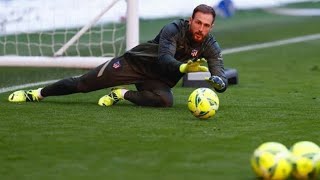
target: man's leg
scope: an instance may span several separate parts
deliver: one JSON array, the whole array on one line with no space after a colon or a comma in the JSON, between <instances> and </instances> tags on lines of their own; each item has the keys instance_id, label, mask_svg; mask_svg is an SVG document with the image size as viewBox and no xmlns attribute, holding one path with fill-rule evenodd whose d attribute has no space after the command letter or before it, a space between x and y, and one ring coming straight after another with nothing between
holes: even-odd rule
<instances>
[{"instance_id":1,"label":"man's leg","mask_svg":"<svg viewBox=\"0 0 320 180\"><path fill-rule=\"evenodd\" d=\"M127 91L124 95L124 99L125 99L137 105L142 106L163 107L171 107L173 104L173 95L170 87L164 83L160 81L156 80L149 80L142 83L135 84L138 91Z\"/></svg>"},{"instance_id":2,"label":"man's leg","mask_svg":"<svg viewBox=\"0 0 320 180\"><path fill-rule=\"evenodd\" d=\"M61 80L51 85L46 86L41 90L41 94L43 97L52 96L64 95L76 93L85 93L110 87L121 85L128 84L136 82L139 77L134 72L124 59L120 58L113 59L108 61L85 74L79 77L74 77Z\"/></svg>"},{"instance_id":3,"label":"man's leg","mask_svg":"<svg viewBox=\"0 0 320 180\"><path fill-rule=\"evenodd\" d=\"M135 73L132 69L122 57L121 57L110 60L96 68L91 70L87 73L79 77L74 77L63 79L57 82L47 86L40 90L32 90L26 91L22 90L12 93L9 97L9 101L12 102L38 101L44 97L53 96L65 95L82 92L83 93L89 92L101 89L125 84L129 84L138 82L141 77L138 73Z\"/></svg>"},{"instance_id":4,"label":"man's leg","mask_svg":"<svg viewBox=\"0 0 320 180\"><path fill-rule=\"evenodd\" d=\"M145 80L144 82L140 83L136 83L136 87L138 91L129 90L120 88L115 88L111 90L110 94L101 97L98 103L101 106L111 106L118 102L119 100L123 100L124 99L129 101L135 104L140 106L163 107L171 107L173 104L173 95L170 87L164 83L160 81L156 80Z\"/></svg>"}]
</instances>

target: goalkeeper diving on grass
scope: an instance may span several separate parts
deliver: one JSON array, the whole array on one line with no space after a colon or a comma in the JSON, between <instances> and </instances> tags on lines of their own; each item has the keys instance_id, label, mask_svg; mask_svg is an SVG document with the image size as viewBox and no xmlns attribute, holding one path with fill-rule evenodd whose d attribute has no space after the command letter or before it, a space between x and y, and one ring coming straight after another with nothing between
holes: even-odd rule
<instances>
[{"instance_id":1,"label":"goalkeeper diving on grass","mask_svg":"<svg viewBox=\"0 0 320 180\"><path fill-rule=\"evenodd\" d=\"M166 107L173 107L173 95L171 90L186 73L193 72L203 72L210 71L211 77L207 77L206 81L212 85L216 92L224 92L227 88L227 79L225 75L223 60L220 47L214 37L210 32L213 28L216 14L212 7L204 4L200 4L194 9L191 17L187 20L179 19L168 24L163 27L153 40L140 44L133 48L127 51L122 55L109 60L97 67L78 77L71 77L63 79L39 89L31 90L20 90L12 93L8 99L11 102L37 102L51 96L59 96L77 93L86 93L112 87L110 93L100 98L97 103L101 106L111 106L122 100L127 100L139 106ZM137 90L129 90L118 86L134 84Z\"/></svg>"}]
</instances>

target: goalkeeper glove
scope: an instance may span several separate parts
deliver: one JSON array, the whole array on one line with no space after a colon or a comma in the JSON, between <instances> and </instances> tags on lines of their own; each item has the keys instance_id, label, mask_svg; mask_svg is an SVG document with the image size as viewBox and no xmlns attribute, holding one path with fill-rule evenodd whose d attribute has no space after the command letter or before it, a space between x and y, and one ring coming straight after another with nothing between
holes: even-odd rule
<instances>
[{"instance_id":1,"label":"goalkeeper glove","mask_svg":"<svg viewBox=\"0 0 320 180\"><path fill-rule=\"evenodd\" d=\"M181 73L196 72L207 72L208 70L209 69L205 66L202 66L201 63L203 63L208 62L203 58L199 59L198 59L194 61L190 60L186 63L181 64L179 68L179 69Z\"/></svg>"},{"instance_id":2,"label":"goalkeeper glove","mask_svg":"<svg viewBox=\"0 0 320 180\"><path fill-rule=\"evenodd\" d=\"M220 90L224 89L225 88L225 84L223 80L218 76L212 76L210 77L206 77L205 80L211 84L215 89Z\"/></svg>"}]
</instances>

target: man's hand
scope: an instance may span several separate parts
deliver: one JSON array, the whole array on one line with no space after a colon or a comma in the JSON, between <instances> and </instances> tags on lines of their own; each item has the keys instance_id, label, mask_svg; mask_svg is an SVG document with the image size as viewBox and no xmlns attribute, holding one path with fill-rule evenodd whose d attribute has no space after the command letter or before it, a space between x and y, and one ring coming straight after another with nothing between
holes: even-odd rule
<instances>
[{"instance_id":1,"label":"man's hand","mask_svg":"<svg viewBox=\"0 0 320 180\"><path fill-rule=\"evenodd\" d=\"M179 68L179 69L181 73L196 72L207 72L208 70L209 69L205 66L202 66L201 63L203 63L208 62L203 58L199 59L198 59L194 61L190 60L186 63L181 64Z\"/></svg>"},{"instance_id":2,"label":"man's hand","mask_svg":"<svg viewBox=\"0 0 320 180\"><path fill-rule=\"evenodd\" d=\"M212 84L213 87L218 90L221 90L225 88L225 84L223 80L218 76L210 76L212 77L208 77L204 79L211 84Z\"/></svg>"}]
</instances>

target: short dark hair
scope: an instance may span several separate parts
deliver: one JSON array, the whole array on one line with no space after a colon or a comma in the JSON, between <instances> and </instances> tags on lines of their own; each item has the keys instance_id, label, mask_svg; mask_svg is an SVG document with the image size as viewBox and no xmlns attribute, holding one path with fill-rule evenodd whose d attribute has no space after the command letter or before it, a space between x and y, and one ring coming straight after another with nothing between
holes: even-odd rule
<instances>
[{"instance_id":1,"label":"short dark hair","mask_svg":"<svg viewBox=\"0 0 320 180\"><path fill-rule=\"evenodd\" d=\"M216 13L214 9L213 8L213 7L203 4L201 4L197 6L193 11L192 18L194 18L194 17L197 12L201 12L207 14L212 14L213 18L213 22L212 23L215 21Z\"/></svg>"}]
</instances>

